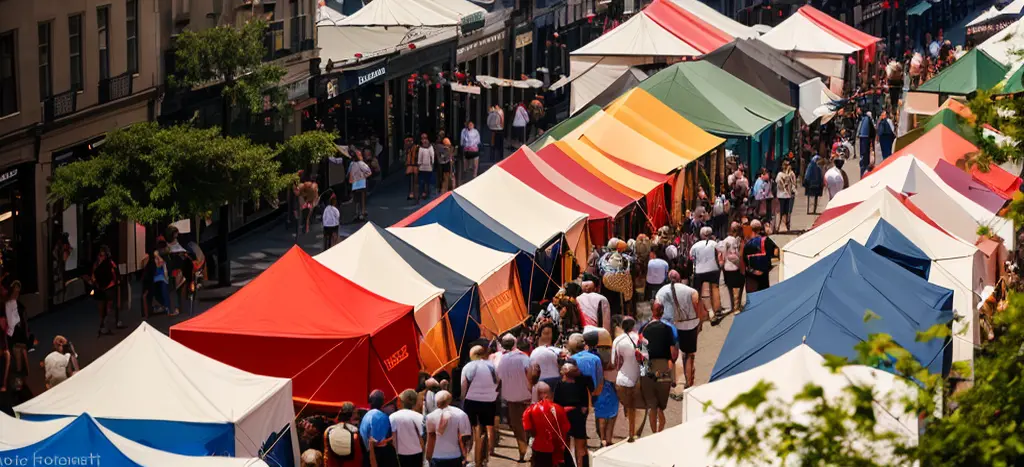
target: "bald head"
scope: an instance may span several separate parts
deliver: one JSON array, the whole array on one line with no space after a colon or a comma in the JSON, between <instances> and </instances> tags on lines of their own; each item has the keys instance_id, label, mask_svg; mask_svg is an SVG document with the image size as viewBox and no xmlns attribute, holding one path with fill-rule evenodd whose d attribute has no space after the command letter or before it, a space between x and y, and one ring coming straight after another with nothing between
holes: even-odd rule
<instances>
[{"instance_id":1,"label":"bald head","mask_svg":"<svg viewBox=\"0 0 1024 467\"><path fill-rule=\"evenodd\" d=\"M574 333L569 336L568 340L567 345L568 350L572 353L577 353L585 350L585 343L584 336L579 333Z\"/></svg>"},{"instance_id":2,"label":"bald head","mask_svg":"<svg viewBox=\"0 0 1024 467\"><path fill-rule=\"evenodd\" d=\"M479 360L483 358L485 354L485 350L483 346L478 345L471 348L470 352L470 356L471 360Z\"/></svg>"},{"instance_id":3,"label":"bald head","mask_svg":"<svg viewBox=\"0 0 1024 467\"><path fill-rule=\"evenodd\" d=\"M500 342L503 349L507 351L511 351L516 345L516 339L511 333L507 333L503 335Z\"/></svg>"},{"instance_id":4,"label":"bald head","mask_svg":"<svg viewBox=\"0 0 1024 467\"><path fill-rule=\"evenodd\" d=\"M551 400L551 391L550 387L547 383L543 382L538 382L535 386L537 392L538 400Z\"/></svg>"},{"instance_id":5,"label":"bald head","mask_svg":"<svg viewBox=\"0 0 1024 467\"><path fill-rule=\"evenodd\" d=\"M442 409L450 405L452 398L452 394L447 391L443 390L436 393L435 397L435 401L437 408Z\"/></svg>"}]
</instances>

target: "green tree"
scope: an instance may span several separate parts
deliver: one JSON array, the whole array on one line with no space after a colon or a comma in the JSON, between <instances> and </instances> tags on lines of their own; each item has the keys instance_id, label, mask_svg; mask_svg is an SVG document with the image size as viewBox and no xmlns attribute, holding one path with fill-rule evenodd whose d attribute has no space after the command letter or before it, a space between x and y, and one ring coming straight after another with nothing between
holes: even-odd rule
<instances>
[{"instance_id":1,"label":"green tree","mask_svg":"<svg viewBox=\"0 0 1024 467\"><path fill-rule=\"evenodd\" d=\"M294 182L295 174L281 175L279 162L270 148L255 144L243 137L221 137L216 128L200 129L187 125L161 127L154 123L142 123L111 132L97 157L72 163L56 169L51 187L50 199L82 204L95 213L99 228L121 221L131 221L146 224L165 223L179 219L207 216L227 202L242 199L276 199L278 194Z\"/></svg>"},{"instance_id":2,"label":"green tree","mask_svg":"<svg viewBox=\"0 0 1024 467\"><path fill-rule=\"evenodd\" d=\"M887 335L878 333L856 347L858 357L850 361L842 357L826 356L826 364L835 371L847 364L877 365L896 357L895 372L908 378L908 384L916 388L916 398L894 393L880 394L870 385L852 384L839 399L828 399L820 386L809 384L795 399L810 408L804 413L794 414L791 403L772 398L773 385L762 381L724 407L714 407L720 416L705 436L711 443L714 455L744 465L770 465L780 458L782 465L877 467L895 465L949 466L1015 466L1024 463L1024 315L1024 295L1014 294L1004 312L995 314L994 325L999 331L995 340L987 343L975 356L973 385L950 395L947 381L928 370ZM920 414L925 430L916 443L904 435L887 430L877 423L874 407L879 405L902 408L904 413ZM949 337L949 327L938 326L917 336L921 340ZM935 394L948 394L940 410L936 404ZM954 370L969 375L968 369L959 366Z\"/></svg>"},{"instance_id":3,"label":"green tree","mask_svg":"<svg viewBox=\"0 0 1024 467\"><path fill-rule=\"evenodd\" d=\"M279 148L278 157L282 165L282 169L287 173L293 173L319 163L326 157L330 157L338 153L338 149L334 142L338 135L332 132L322 131L311 131L292 136Z\"/></svg>"}]
</instances>

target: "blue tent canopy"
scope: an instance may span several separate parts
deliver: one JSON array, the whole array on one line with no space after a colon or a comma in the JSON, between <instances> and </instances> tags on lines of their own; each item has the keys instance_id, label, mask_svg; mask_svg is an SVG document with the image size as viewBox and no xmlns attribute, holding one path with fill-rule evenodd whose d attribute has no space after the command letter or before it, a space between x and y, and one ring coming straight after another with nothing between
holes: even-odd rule
<instances>
[{"instance_id":1,"label":"blue tent canopy","mask_svg":"<svg viewBox=\"0 0 1024 467\"><path fill-rule=\"evenodd\" d=\"M44 465L73 465L55 463L59 460L69 460L74 459L80 462L85 461L82 465L102 465L119 466L141 466L124 454L103 432L90 416L83 414L51 436L36 443L16 449L2 452L0 456L10 459L28 459L27 465L43 465L48 460L53 463Z\"/></svg>"},{"instance_id":2,"label":"blue tent canopy","mask_svg":"<svg viewBox=\"0 0 1024 467\"><path fill-rule=\"evenodd\" d=\"M799 274L767 289L749 295L747 308L734 320L711 376L712 382L767 363L804 342L822 355L830 354L852 358L856 356L855 344L868 339L871 334L887 333L931 371L937 373L947 370L945 343L938 341L916 342L916 334L940 323L948 324L952 319L952 291L929 283L851 240L844 247L822 259ZM863 317L868 310L881 318L866 321Z\"/></svg>"},{"instance_id":3,"label":"blue tent canopy","mask_svg":"<svg viewBox=\"0 0 1024 467\"><path fill-rule=\"evenodd\" d=\"M880 255L892 261L907 270L924 279L928 279L932 260L916 245L884 219L880 219L878 223L869 236L865 246Z\"/></svg>"}]
</instances>

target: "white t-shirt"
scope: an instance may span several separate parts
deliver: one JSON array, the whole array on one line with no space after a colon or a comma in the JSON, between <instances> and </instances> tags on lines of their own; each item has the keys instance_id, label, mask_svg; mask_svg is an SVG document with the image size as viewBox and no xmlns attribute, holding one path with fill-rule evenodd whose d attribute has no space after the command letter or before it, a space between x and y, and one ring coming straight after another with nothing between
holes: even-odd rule
<instances>
[{"instance_id":1,"label":"white t-shirt","mask_svg":"<svg viewBox=\"0 0 1024 467\"><path fill-rule=\"evenodd\" d=\"M613 344L613 351L612 355L613 361L618 367L621 361L621 366L616 376L615 384L619 386L628 387L634 387L638 382L640 375L640 367L638 362L636 361L635 352L640 343L637 342L638 336L634 331L628 334L623 334L616 338Z\"/></svg>"},{"instance_id":2,"label":"white t-shirt","mask_svg":"<svg viewBox=\"0 0 1024 467\"><path fill-rule=\"evenodd\" d=\"M665 260L658 258L648 260L646 282L650 284L661 284L667 281L668 272L669 270L669 265Z\"/></svg>"},{"instance_id":3,"label":"white t-shirt","mask_svg":"<svg viewBox=\"0 0 1024 467\"><path fill-rule=\"evenodd\" d=\"M664 314L662 320L669 323L680 322L677 328L684 331L696 328L700 323L696 311L693 306L693 297L698 291L682 283L664 285L655 295L655 301L663 306ZM672 290L671 286L675 288L676 297L682 310L677 310L672 295Z\"/></svg>"},{"instance_id":4,"label":"white t-shirt","mask_svg":"<svg viewBox=\"0 0 1024 467\"><path fill-rule=\"evenodd\" d=\"M724 271L738 271L742 260L742 243L737 237L729 236L717 243L717 250L722 254L725 259L723 267ZM736 263L729 261L729 254L730 251L734 252Z\"/></svg>"},{"instance_id":5,"label":"white t-shirt","mask_svg":"<svg viewBox=\"0 0 1024 467\"><path fill-rule=\"evenodd\" d=\"M599 313L605 313L602 324L608 326L611 318L610 313L610 305L608 299L599 293L593 292L589 292L580 295L577 299L577 303L581 312L584 326L598 326L599 318Z\"/></svg>"},{"instance_id":6,"label":"white t-shirt","mask_svg":"<svg viewBox=\"0 0 1024 467\"><path fill-rule=\"evenodd\" d=\"M528 381L526 377L526 372L529 368L531 363L529 356L518 350L507 352L496 367L498 378L502 382L500 390L502 398L506 401L511 402L520 402L529 400L531 397L531 393Z\"/></svg>"},{"instance_id":7,"label":"white t-shirt","mask_svg":"<svg viewBox=\"0 0 1024 467\"><path fill-rule=\"evenodd\" d=\"M340 222L340 212L338 208L332 205L328 205L323 212L322 219L323 227L335 227L339 226Z\"/></svg>"},{"instance_id":8,"label":"white t-shirt","mask_svg":"<svg viewBox=\"0 0 1024 467\"><path fill-rule=\"evenodd\" d=\"M532 352L530 356L531 364L537 364L540 369L540 379L555 378L560 376L558 358L560 351L557 347L549 346L538 346Z\"/></svg>"},{"instance_id":9,"label":"white t-shirt","mask_svg":"<svg viewBox=\"0 0 1024 467\"><path fill-rule=\"evenodd\" d=\"M445 432L437 435L433 452L433 458L442 460L457 459L463 456L459 444L459 438L473 434L469 418L460 408L449 406L443 409L434 411L426 417L426 427L427 433L436 433L442 416L446 413L449 417Z\"/></svg>"},{"instance_id":10,"label":"white t-shirt","mask_svg":"<svg viewBox=\"0 0 1024 467\"><path fill-rule=\"evenodd\" d=\"M844 182L841 171L836 167L834 166L825 173L825 182L829 192L830 198L831 199L844 188Z\"/></svg>"},{"instance_id":11,"label":"white t-shirt","mask_svg":"<svg viewBox=\"0 0 1024 467\"><path fill-rule=\"evenodd\" d=\"M695 243L691 248L690 255L693 260L694 272L698 274L713 272L718 271L718 269L716 242L712 240L702 240Z\"/></svg>"},{"instance_id":12,"label":"white t-shirt","mask_svg":"<svg viewBox=\"0 0 1024 467\"><path fill-rule=\"evenodd\" d=\"M399 455L414 455L423 452L420 442L422 434L423 422L423 417L420 413L407 409L401 409L390 415L389 418L394 435L396 448Z\"/></svg>"},{"instance_id":13,"label":"white t-shirt","mask_svg":"<svg viewBox=\"0 0 1024 467\"><path fill-rule=\"evenodd\" d=\"M54 351L47 355L44 360L45 376L46 384L52 387L64 381L68 378L67 371L71 358L71 353L64 354Z\"/></svg>"},{"instance_id":14,"label":"white t-shirt","mask_svg":"<svg viewBox=\"0 0 1024 467\"><path fill-rule=\"evenodd\" d=\"M462 378L462 388L469 386L469 390L465 393L464 399L483 402L493 402L497 399L498 393L498 381L497 373L493 365L489 361L483 360L476 360L468 363L463 369L461 374Z\"/></svg>"}]
</instances>

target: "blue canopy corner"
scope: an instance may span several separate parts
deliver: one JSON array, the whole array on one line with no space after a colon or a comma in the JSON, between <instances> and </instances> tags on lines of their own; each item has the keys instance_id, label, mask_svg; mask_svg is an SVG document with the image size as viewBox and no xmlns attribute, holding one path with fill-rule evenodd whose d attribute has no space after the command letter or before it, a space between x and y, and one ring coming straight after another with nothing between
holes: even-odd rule
<instances>
[{"instance_id":1,"label":"blue canopy corner","mask_svg":"<svg viewBox=\"0 0 1024 467\"><path fill-rule=\"evenodd\" d=\"M880 219L866 241L865 246L880 255L888 259L921 278L928 279L932 260L915 244L884 219Z\"/></svg>"}]
</instances>

